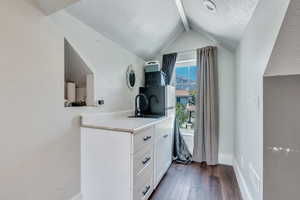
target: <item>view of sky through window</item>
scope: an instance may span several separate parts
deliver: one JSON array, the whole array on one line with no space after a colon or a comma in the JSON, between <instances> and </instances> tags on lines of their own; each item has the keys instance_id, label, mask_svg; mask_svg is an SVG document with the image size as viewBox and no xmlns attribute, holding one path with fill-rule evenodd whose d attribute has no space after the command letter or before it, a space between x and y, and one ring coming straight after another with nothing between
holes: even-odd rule
<instances>
[{"instance_id":1,"label":"view of sky through window","mask_svg":"<svg viewBox=\"0 0 300 200\"><path fill-rule=\"evenodd\" d=\"M196 90L197 69L197 66L186 66L182 67L177 67L176 70L176 89L179 90L184 90L191 91Z\"/></svg>"}]
</instances>

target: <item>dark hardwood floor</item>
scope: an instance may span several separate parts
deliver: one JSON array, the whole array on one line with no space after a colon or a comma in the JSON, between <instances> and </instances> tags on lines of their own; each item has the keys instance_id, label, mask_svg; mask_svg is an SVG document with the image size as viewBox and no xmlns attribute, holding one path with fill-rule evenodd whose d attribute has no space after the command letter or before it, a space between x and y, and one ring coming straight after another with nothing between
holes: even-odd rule
<instances>
[{"instance_id":1,"label":"dark hardwood floor","mask_svg":"<svg viewBox=\"0 0 300 200\"><path fill-rule=\"evenodd\" d=\"M212 166L207 166L196 163L189 165L173 164L149 200L242 200L240 193L239 187L232 167L223 165L211 167Z\"/></svg>"}]
</instances>

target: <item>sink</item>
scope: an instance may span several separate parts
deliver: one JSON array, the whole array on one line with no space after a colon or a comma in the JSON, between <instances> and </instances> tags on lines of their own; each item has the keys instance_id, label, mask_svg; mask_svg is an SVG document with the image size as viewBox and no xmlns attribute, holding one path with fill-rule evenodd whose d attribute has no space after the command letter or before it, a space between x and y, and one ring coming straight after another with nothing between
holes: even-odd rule
<instances>
[{"instance_id":1,"label":"sink","mask_svg":"<svg viewBox=\"0 0 300 200\"><path fill-rule=\"evenodd\" d=\"M162 115L142 115L140 116L130 116L127 118L154 118L155 119L163 117Z\"/></svg>"}]
</instances>

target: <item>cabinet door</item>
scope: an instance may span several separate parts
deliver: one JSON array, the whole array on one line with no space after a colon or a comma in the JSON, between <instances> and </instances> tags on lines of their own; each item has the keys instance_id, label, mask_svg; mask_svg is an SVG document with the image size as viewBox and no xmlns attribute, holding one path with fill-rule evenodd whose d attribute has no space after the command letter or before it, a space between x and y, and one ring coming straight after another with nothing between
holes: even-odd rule
<instances>
[{"instance_id":1,"label":"cabinet door","mask_svg":"<svg viewBox=\"0 0 300 200\"><path fill-rule=\"evenodd\" d=\"M155 144L155 187L156 187L168 169L172 162L172 152L173 130L172 125L173 120L167 120L155 126L155 137L156 135Z\"/></svg>"},{"instance_id":2,"label":"cabinet door","mask_svg":"<svg viewBox=\"0 0 300 200\"><path fill-rule=\"evenodd\" d=\"M164 143L163 141L164 145L164 154L163 152L164 158L164 167L163 169L165 174L172 162L172 147L171 134L165 134L163 137Z\"/></svg>"},{"instance_id":3,"label":"cabinet door","mask_svg":"<svg viewBox=\"0 0 300 200\"><path fill-rule=\"evenodd\" d=\"M161 136L158 141L157 139L156 145L156 149L155 166L155 187L157 186L164 174L165 162L165 141Z\"/></svg>"},{"instance_id":4,"label":"cabinet door","mask_svg":"<svg viewBox=\"0 0 300 200\"><path fill-rule=\"evenodd\" d=\"M131 193L130 189L131 171L131 147L132 135L128 133L85 128L81 128L81 185L81 190L85 200L97 200L101 199L118 200L130 200ZM121 167L115 167L117 166L123 166Z\"/></svg>"},{"instance_id":5,"label":"cabinet door","mask_svg":"<svg viewBox=\"0 0 300 200\"><path fill-rule=\"evenodd\" d=\"M173 140L174 130L173 128L174 124L174 120L172 119L168 119L166 123L166 130L165 128L166 133L163 135L165 142L165 161L166 169L164 170L168 170L168 169L172 162L173 144Z\"/></svg>"}]
</instances>

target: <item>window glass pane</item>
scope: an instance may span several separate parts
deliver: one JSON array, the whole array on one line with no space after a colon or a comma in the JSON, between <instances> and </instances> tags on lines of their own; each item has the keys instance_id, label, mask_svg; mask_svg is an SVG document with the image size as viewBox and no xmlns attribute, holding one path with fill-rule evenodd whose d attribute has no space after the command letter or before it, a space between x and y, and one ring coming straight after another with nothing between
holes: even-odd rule
<instances>
[{"instance_id":1,"label":"window glass pane","mask_svg":"<svg viewBox=\"0 0 300 200\"><path fill-rule=\"evenodd\" d=\"M197 75L198 67L194 65L190 65L192 66L180 66L176 67L176 88L177 110L177 114L179 118L180 121L181 119L181 127L186 129L193 130L194 126L195 112L195 104L197 88Z\"/></svg>"},{"instance_id":2,"label":"window glass pane","mask_svg":"<svg viewBox=\"0 0 300 200\"><path fill-rule=\"evenodd\" d=\"M193 149L193 137L195 125L196 117L196 106L197 80L197 75L199 67L197 67L195 63L187 63L182 65L175 68L176 78L176 114L178 122L180 127L181 133L188 146L189 149L192 153Z\"/></svg>"},{"instance_id":3,"label":"window glass pane","mask_svg":"<svg viewBox=\"0 0 300 200\"><path fill-rule=\"evenodd\" d=\"M188 67L177 67L176 70L176 88L178 89L185 90L188 83L189 70Z\"/></svg>"},{"instance_id":4,"label":"window glass pane","mask_svg":"<svg viewBox=\"0 0 300 200\"><path fill-rule=\"evenodd\" d=\"M196 81L197 77L197 66L191 66L190 69L190 79L194 81Z\"/></svg>"},{"instance_id":5,"label":"window glass pane","mask_svg":"<svg viewBox=\"0 0 300 200\"><path fill-rule=\"evenodd\" d=\"M185 90L189 91L196 90L197 69L197 67L195 66L185 66L183 67L177 67L176 70L176 88L181 90Z\"/></svg>"}]
</instances>

